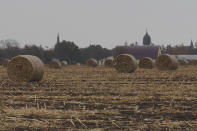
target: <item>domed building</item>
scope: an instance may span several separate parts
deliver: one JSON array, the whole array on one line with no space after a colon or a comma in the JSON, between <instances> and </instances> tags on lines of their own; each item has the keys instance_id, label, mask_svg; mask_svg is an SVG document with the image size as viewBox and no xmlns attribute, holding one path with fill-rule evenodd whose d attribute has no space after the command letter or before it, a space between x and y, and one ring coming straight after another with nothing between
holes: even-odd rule
<instances>
[{"instance_id":1,"label":"domed building","mask_svg":"<svg viewBox=\"0 0 197 131\"><path fill-rule=\"evenodd\" d=\"M151 38L147 31L146 32L146 33L144 37L143 38L143 45L151 45Z\"/></svg>"},{"instance_id":2,"label":"domed building","mask_svg":"<svg viewBox=\"0 0 197 131\"><path fill-rule=\"evenodd\" d=\"M112 51L114 57L115 59L118 55L123 54L128 54L132 55L138 60L139 60L145 57L149 57L153 59L155 59L161 54L161 50L160 46L153 45L151 41L151 38L147 31L146 32L146 33L143 38L143 45L139 45L123 46L116 46Z\"/></svg>"}]
</instances>

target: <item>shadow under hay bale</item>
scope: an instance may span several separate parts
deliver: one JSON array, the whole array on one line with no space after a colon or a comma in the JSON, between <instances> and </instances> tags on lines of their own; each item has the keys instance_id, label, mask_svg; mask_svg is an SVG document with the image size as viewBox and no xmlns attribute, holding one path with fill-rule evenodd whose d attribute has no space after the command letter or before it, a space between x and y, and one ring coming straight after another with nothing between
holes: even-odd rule
<instances>
[{"instance_id":1,"label":"shadow under hay bale","mask_svg":"<svg viewBox=\"0 0 197 131\"><path fill-rule=\"evenodd\" d=\"M3 67L7 67L9 62L11 61L8 59L4 59L2 65Z\"/></svg>"},{"instance_id":2,"label":"shadow under hay bale","mask_svg":"<svg viewBox=\"0 0 197 131\"><path fill-rule=\"evenodd\" d=\"M135 58L136 57L131 56L133 55L126 54L122 54L118 56L117 56L114 62L115 64L115 69L119 72L125 73L129 73L134 72L137 68L137 62Z\"/></svg>"},{"instance_id":3,"label":"shadow under hay bale","mask_svg":"<svg viewBox=\"0 0 197 131\"><path fill-rule=\"evenodd\" d=\"M154 67L154 60L148 57L147 57L140 59L139 64L140 69L141 68L148 69L153 69Z\"/></svg>"},{"instance_id":4,"label":"shadow under hay bale","mask_svg":"<svg viewBox=\"0 0 197 131\"><path fill-rule=\"evenodd\" d=\"M62 61L61 64L63 66L67 66L68 65L67 61Z\"/></svg>"},{"instance_id":5,"label":"shadow under hay bale","mask_svg":"<svg viewBox=\"0 0 197 131\"><path fill-rule=\"evenodd\" d=\"M38 57L29 55L21 55L12 58L8 65L7 71L8 77L9 75L10 80L18 82L27 82L40 81L43 77L44 71L44 67L43 63Z\"/></svg>"},{"instance_id":6,"label":"shadow under hay bale","mask_svg":"<svg viewBox=\"0 0 197 131\"><path fill-rule=\"evenodd\" d=\"M104 61L104 66L107 67L114 67L114 60L109 58Z\"/></svg>"},{"instance_id":7,"label":"shadow under hay bale","mask_svg":"<svg viewBox=\"0 0 197 131\"><path fill-rule=\"evenodd\" d=\"M60 69L62 65L61 64L59 61L55 60L54 60L49 64L49 68L58 69Z\"/></svg>"},{"instance_id":8,"label":"shadow under hay bale","mask_svg":"<svg viewBox=\"0 0 197 131\"><path fill-rule=\"evenodd\" d=\"M188 66L189 64L189 62L188 61L183 59L179 59L178 61L179 65L184 66Z\"/></svg>"},{"instance_id":9,"label":"shadow under hay bale","mask_svg":"<svg viewBox=\"0 0 197 131\"><path fill-rule=\"evenodd\" d=\"M156 60L156 65L157 69L162 70L176 70L178 67L178 61L175 56L167 54L163 54L159 56L158 56Z\"/></svg>"},{"instance_id":10,"label":"shadow under hay bale","mask_svg":"<svg viewBox=\"0 0 197 131\"><path fill-rule=\"evenodd\" d=\"M92 58L91 58L87 60L86 64L87 66L94 67L98 66L98 64L97 60L96 60Z\"/></svg>"}]
</instances>

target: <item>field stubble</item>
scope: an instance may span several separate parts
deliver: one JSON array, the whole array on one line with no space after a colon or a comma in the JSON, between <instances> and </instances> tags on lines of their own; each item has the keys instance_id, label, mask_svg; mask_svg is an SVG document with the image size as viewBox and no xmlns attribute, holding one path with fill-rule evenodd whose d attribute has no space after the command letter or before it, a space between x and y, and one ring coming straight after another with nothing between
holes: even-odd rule
<instances>
[{"instance_id":1,"label":"field stubble","mask_svg":"<svg viewBox=\"0 0 197 131\"><path fill-rule=\"evenodd\" d=\"M16 83L9 80L6 73L6 68L0 67L0 130L84 130L137 130L193 130L197 129L197 67L191 66L187 67L182 67L175 71L159 71L155 69L151 70L141 69L137 69L135 73L118 73L112 68L107 68L101 67L93 68L82 66L68 66L61 69L50 69L46 67L45 70L44 79L38 83Z\"/></svg>"}]
</instances>

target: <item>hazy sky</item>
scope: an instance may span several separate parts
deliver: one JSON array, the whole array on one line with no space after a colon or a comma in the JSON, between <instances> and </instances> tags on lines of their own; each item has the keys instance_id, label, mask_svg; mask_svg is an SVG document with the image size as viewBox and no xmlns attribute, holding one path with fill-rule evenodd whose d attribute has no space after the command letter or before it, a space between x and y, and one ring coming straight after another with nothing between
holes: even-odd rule
<instances>
[{"instance_id":1,"label":"hazy sky","mask_svg":"<svg viewBox=\"0 0 197 131\"><path fill-rule=\"evenodd\" d=\"M61 40L66 40L73 41L80 47L85 47L91 44L100 44L105 47L112 48L117 45L124 44L125 40L131 43L136 41L141 44L146 30L147 28L152 38L152 42L156 44L179 44L183 43L186 45L190 43L191 39L197 42L197 0L0 0L0 39L6 39L10 38L18 41L23 44L28 44L47 45L51 47L55 44L57 34L59 31Z\"/></svg>"}]
</instances>

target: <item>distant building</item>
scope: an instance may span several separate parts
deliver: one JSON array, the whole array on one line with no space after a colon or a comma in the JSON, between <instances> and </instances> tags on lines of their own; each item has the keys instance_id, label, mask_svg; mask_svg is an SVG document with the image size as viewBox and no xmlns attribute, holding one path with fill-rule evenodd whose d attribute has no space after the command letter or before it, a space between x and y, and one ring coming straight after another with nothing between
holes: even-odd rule
<instances>
[{"instance_id":1,"label":"distant building","mask_svg":"<svg viewBox=\"0 0 197 131\"><path fill-rule=\"evenodd\" d=\"M151 45L152 41L151 43L151 38L147 31L146 32L146 33L143 38L143 45Z\"/></svg>"},{"instance_id":2,"label":"distant building","mask_svg":"<svg viewBox=\"0 0 197 131\"><path fill-rule=\"evenodd\" d=\"M195 48L194 47L193 41L191 39L190 45L186 46L183 45L183 44L179 46L177 46L171 47L170 45L168 46L167 47L164 53L175 55L196 55L197 53L197 49Z\"/></svg>"},{"instance_id":3,"label":"distant building","mask_svg":"<svg viewBox=\"0 0 197 131\"><path fill-rule=\"evenodd\" d=\"M149 57L153 59L155 59L161 54L161 50L160 46L149 46L145 45L147 46L118 46L113 49L113 56L116 57L121 54L129 54L133 55L136 59L140 59L145 57Z\"/></svg>"},{"instance_id":4,"label":"distant building","mask_svg":"<svg viewBox=\"0 0 197 131\"><path fill-rule=\"evenodd\" d=\"M132 44L129 46L118 46L114 48L112 52L113 52L113 54L114 58L121 54L130 54L132 55L138 60L145 57L149 57L153 59L155 59L161 54L161 50L160 46L153 46L152 41L151 43L151 38L147 31L146 32L146 33L143 38L143 46L138 45L136 41L136 45Z\"/></svg>"},{"instance_id":5,"label":"distant building","mask_svg":"<svg viewBox=\"0 0 197 131\"><path fill-rule=\"evenodd\" d=\"M128 42L126 40L125 42L125 46L128 46Z\"/></svg>"}]
</instances>

